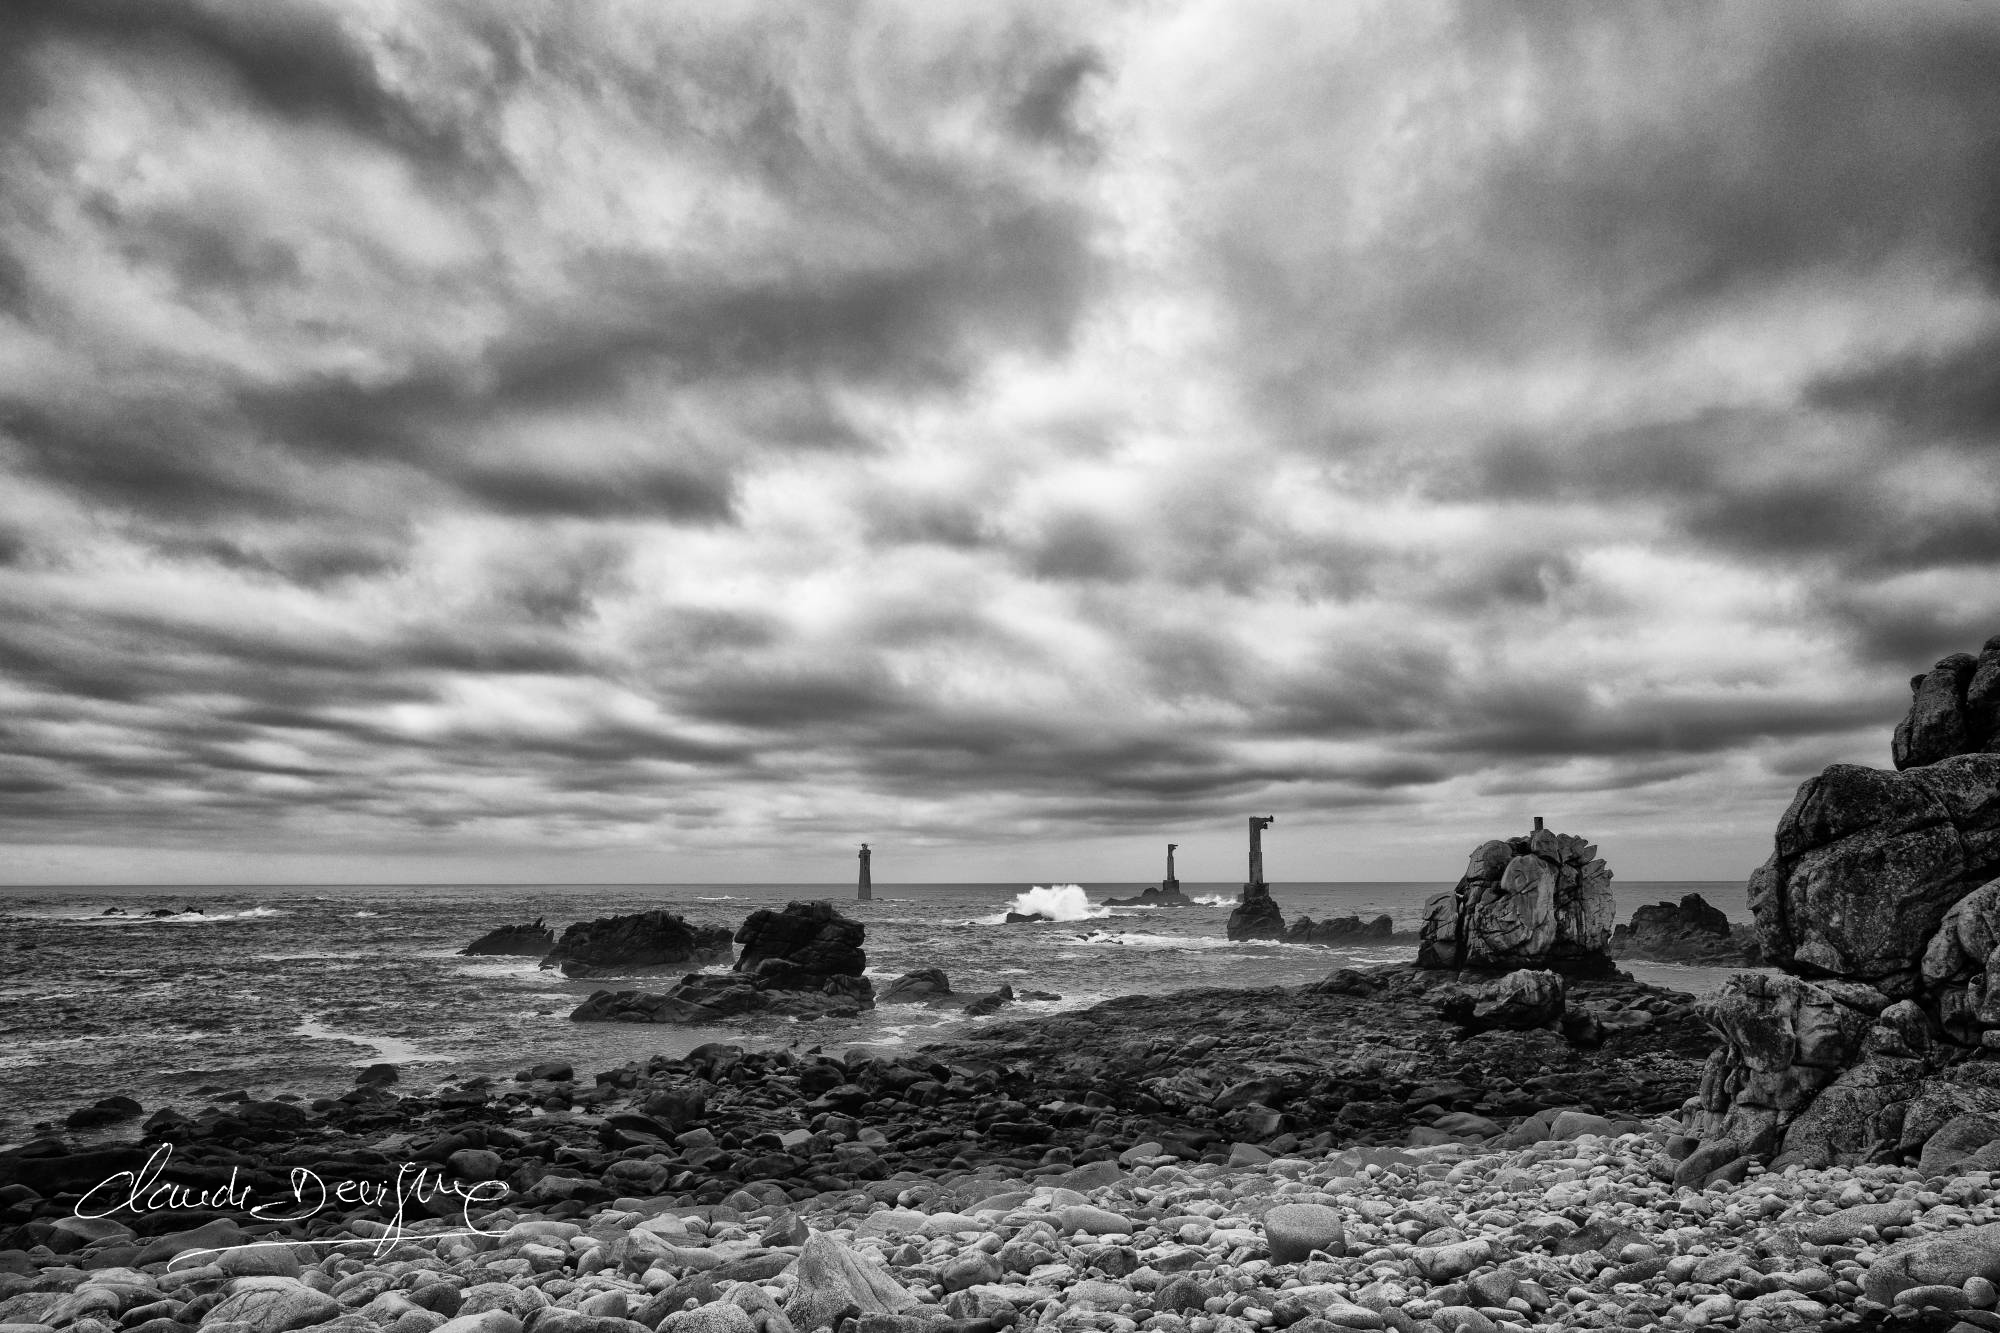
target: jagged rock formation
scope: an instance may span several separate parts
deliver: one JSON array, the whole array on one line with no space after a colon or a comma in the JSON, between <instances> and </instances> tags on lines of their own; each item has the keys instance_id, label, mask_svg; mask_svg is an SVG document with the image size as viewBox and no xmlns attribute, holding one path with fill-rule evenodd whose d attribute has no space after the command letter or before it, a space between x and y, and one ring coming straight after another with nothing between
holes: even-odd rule
<instances>
[{"instance_id":1,"label":"jagged rock formation","mask_svg":"<svg viewBox=\"0 0 2000 1333\"><path fill-rule=\"evenodd\" d=\"M730 942L728 928L690 924L676 912L656 909L643 913L603 918L570 925L543 959L542 967L559 966L567 977L587 977L654 967L700 965L726 957Z\"/></svg>"},{"instance_id":2,"label":"jagged rock formation","mask_svg":"<svg viewBox=\"0 0 2000 1333\"><path fill-rule=\"evenodd\" d=\"M459 952L461 956L511 955L545 957L556 943L553 932L539 917L532 923L520 923L499 927L482 936Z\"/></svg>"},{"instance_id":3,"label":"jagged rock formation","mask_svg":"<svg viewBox=\"0 0 2000 1333\"><path fill-rule=\"evenodd\" d=\"M1393 936L1393 920L1386 912L1366 921L1357 915L1333 918L1317 923L1308 916L1300 916L1286 928L1282 939L1289 943L1334 944L1372 940L1387 940Z\"/></svg>"},{"instance_id":4,"label":"jagged rock formation","mask_svg":"<svg viewBox=\"0 0 2000 1333\"><path fill-rule=\"evenodd\" d=\"M1268 883L1245 884L1241 897L1231 913L1226 926L1228 940L1239 941L1264 939L1279 940L1285 937L1286 924L1281 911L1272 896Z\"/></svg>"},{"instance_id":5,"label":"jagged rock formation","mask_svg":"<svg viewBox=\"0 0 2000 1333\"><path fill-rule=\"evenodd\" d=\"M1730 922L1721 910L1706 902L1698 892L1685 895L1679 903L1663 902L1637 908L1630 923L1616 926L1606 951L1612 959L1635 959L1721 966L1758 966L1762 956L1754 925Z\"/></svg>"},{"instance_id":6,"label":"jagged rock formation","mask_svg":"<svg viewBox=\"0 0 2000 1333\"><path fill-rule=\"evenodd\" d=\"M1437 998L1441 1013L1464 1029L1471 1032L1499 1029L1523 1030L1559 1027L1566 1013L1566 989L1562 976L1554 971L1521 969L1475 987L1450 986L1441 989Z\"/></svg>"},{"instance_id":7,"label":"jagged rock formation","mask_svg":"<svg viewBox=\"0 0 2000 1333\"><path fill-rule=\"evenodd\" d=\"M1586 839L1542 828L1539 821L1530 835L1484 843L1472 853L1467 871L1454 889L1426 901L1417 962L1420 967L1511 971L1521 968L1548 968L1571 974L1603 974L1612 969L1604 950L1612 934L1615 909L1610 888L1612 872Z\"/></svg>"},{"instance_id":8,"label":"jagged rock formation","mask_svg":"<svg viewBox=\"0 0 2000 1333\"><path fill-rule=\"evenodd\" d=\"M762 908L751 915L733 937L743 948L730 973L689 975L664 994L601 991L593 994L570 1017L578 1021L707 1023L742 1014L767 1013L798 1017L853 1016L875 1004L872 984L865 978L865 927L842 916L828 901L790 903L782 912Z\"/></svg>"},{"instance_id":9,"label":"jagged rock formation","mask_svg":"<svg viewBox=\"0 0 2000 1333\"><path fill-rule=\"evenodd\" d=\"M1897 770L1921 767L1955 755L2000 750L2000 634L1986 640L1979 655L1957 653L1937 662L1930 672L1911 678L1912 704L1892 739L1892 759Z\"/></svg>"},{"instance_id":10,"label":"jagged rock formation","mask_svg":"<svg viewBox=\"0 0 2000 1333\"><path fill-rule=\"evenodd\" d=\"M1707 1018L1724 1037L1684 1118L1712 1157L1733 1151L1816 1165L1914 1157L1943 1126L2000 1108L2000 926L2000 753L1990 752L2000 636L1977 658L1956 654L1915 680L1912 710L1897 729L1893 749L1897 773L1838 764L1803 784L1778 825L1772 855L1749 882L1752 912L1766 960L1789 976L1736 978L1708 1005Z\"/></svg>"}]
</instances>

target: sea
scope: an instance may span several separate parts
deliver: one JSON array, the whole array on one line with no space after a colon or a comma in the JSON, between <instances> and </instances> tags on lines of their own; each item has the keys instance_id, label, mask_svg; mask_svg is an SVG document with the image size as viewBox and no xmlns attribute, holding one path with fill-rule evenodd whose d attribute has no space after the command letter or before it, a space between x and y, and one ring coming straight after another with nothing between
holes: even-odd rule
<instances>
[{"instance_id":1,"label":"sea","mask_svg":"<svg viewBox=\"0 0 2000 1333\"><path fill-rule=\"evenodd\" d=\"M1182 883L1193 908L1110 907L1104 900L1136 894L1144 885L877 884L872 902L858 902L853 884L721 884L0 887L0 1145L33 1139L71 1110L115 1093L193 1113L219 1094L331 1096L351 1087L359 1070L379 1061L399 1065L403 1091L484 1074L505 1078L540 1060L570 1060L579 1077L714 1041L841 1052L856 1045L895 1049L946 1038L973 1025L1086 1006L1115 996L1217 986L1265 987L1313 982L1339 967L1411 959L1424 901L1450 883L1274 883L1273 894L1288 918L1391 915L1399 938L1344 947L1228 942L1224 924L1241 885ZM766 1019L753 1028L571 1022L570 1011L597 988L666 990L673 974L570 980L526 957L463 957L458 951L493 927L541 918L558 931L573 921L666 907L695 922L736 927L755 909L825 898L866 926L867 971L878 987L912 969L942 967L956 992L986 992L1005 984L1061 997L1013 1003L987 1019L909 1005L883 1006L852 1021ZM1748 919L1742 882L1614 881L1620 922L1639 906L1696 891L1735 920ZM1623 963L1639 979L1702 995L1720 987L1730 969ZM1061 919L1006 925L1009 909L1038 910Z\"/></svg>"}]
</instances>

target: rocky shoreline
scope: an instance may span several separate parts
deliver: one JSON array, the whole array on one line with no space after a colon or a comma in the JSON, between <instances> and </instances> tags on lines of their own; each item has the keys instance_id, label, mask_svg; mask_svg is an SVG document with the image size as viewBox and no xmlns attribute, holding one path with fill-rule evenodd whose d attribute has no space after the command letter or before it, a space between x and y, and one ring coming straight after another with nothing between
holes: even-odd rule
<instances>
[{"instance_id":1,"label":"rocky shoreline","mask_svg":"<svg viewBox=\"0 0 2000 1333\"><path fill-rule=\"evenodd\" d=\"M905 1053L752 1051L720 1044L579 1080L563 1065L401 1098L386 1067L334 1099L225 1103L189 1119L155 1114L142 1141L80 1150L48 1139L0 1158L0 1321L9 1333L183 1333L349 1333L814 1333L993 1332L1008 1325L1169 1333L1249 1333L1263 1328L1457 1330L1521 1327L1812 1327L1908 1320L1998 1328L1986 1249L1908 1258L1925 1236L1989 1237L1985 1173L1927 1183L1920 1164L1769 1173L1744 1162L1692 1180L1673 1112L1693 1094L1713 1039L1691 997L1614 976L1567 983L1568 1027L1467 1031L1440 1020L1477 977L1390 966L1338 973L1313 987L1135 996L1074 1013L984 1025L966 1037ZM324 1210L295 1222L258 1221L228 1200L195 1209L76 1219L78 1195L172 1147L160 1180L262 1200L290 1199L295 1170L322 1182L386 1178L415 1163L461 1191ZM456 1229L479 1181L488 1205L469 1210L480 1236L422 1237Z\"/></svg>"}]
</instances>

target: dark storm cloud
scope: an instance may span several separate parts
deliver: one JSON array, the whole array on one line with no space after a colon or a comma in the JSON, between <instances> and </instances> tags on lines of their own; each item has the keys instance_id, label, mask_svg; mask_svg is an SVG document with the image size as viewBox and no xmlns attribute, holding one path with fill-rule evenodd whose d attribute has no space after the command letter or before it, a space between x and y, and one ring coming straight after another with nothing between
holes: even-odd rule
<instances>
[{"instance_id":1,"label":"dark storm cloud","mask_svg":"<svg viewBox=\"0 0 2000 1333\"><path fill-rule=\"evenodd\" d=\"M1807 402L1832 411L1878 416L1903 435L1965 444L1983 450L2000 446L2000 333L1990 332L1944 350L1900 355L1857 370L1824 376L1808 388ZM1995 221L1996 263L2000 263L2000 218Z\"/></svg>"},{"instance_id":2,"label":"dark storm cloud","mask_svg":"<svg viewBox=\"0 0 2000 1333\"><path fill-rule=\"evenodd\" d=\"M47 41L82 43L171 65L190 62L220 68L263 108L287 118L321 120L435 161L461 156L464 146L450 128L430 123L385 86L371 57L352 40L335 10L284 0L262 0L252 5L229 5L188 0L12 0L0 13L0 61L18 87L34 88L33 59L36 46Z\"/></svg>"}]
</instances>

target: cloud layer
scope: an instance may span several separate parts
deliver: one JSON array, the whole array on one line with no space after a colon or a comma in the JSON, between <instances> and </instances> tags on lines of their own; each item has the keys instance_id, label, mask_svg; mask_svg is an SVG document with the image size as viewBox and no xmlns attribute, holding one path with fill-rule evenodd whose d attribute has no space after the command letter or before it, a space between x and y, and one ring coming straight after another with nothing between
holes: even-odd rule
<instances>
[{"instance_id":1,"label":"cloud layer","mask_svg":"<svg viewBox=\"0 0 2000 1333\"><path fill-rule=\"evenodd\" d=\"M1462 850L1537 813L1598 838L1628 876L1734 877L1754 865L1793 785L1833 759L1882 763L1909 675L2000 630L2000 18L1959 2L1759 8L1559 4L765 5L66 0L8 6L0 29L0 838L20 850L11 878L143 878L163 864L210 876L471 878L522 865L554 878L839 878L861 838L898 851L896 878L1142 878L1169 836L1191 878L1233 877L1244 813L1280 812L1279 877L1451 879Z\"/></svg>"}]
</instances>

